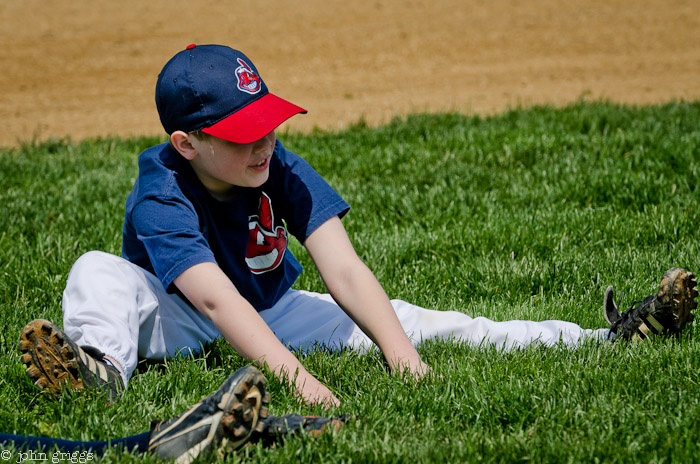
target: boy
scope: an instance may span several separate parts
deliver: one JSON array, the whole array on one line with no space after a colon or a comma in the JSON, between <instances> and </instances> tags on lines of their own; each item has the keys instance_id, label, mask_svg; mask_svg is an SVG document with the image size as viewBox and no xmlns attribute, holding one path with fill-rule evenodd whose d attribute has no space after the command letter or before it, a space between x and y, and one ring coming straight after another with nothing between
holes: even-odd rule
<instances>
[{"instance_id":1,"label":"boy","mask_svg":"<svg viewBox=\"0 0 700 464\"><path fill-rule=\"evenodd\" d=\"M27 372L41 388L52 389L66 380L80 388L83 380L118 394L125 388L139 357L157 359L194 351L218 337L224 337L241 356L266 364L273 373L289 381L304 400L338 406L340 400L324 385L311 375L289 349L303 350L311 346L344 347L360 350L378 346L393 372L406 372L419 379L430 371L414 347L428 337L451 337L474 344L485 342L509 349L531 343L577 345L585 338L640 337L663 331L679 332L691 318L697 293L695 276L677 267L664 274L658 292L621 315L612 300L612 288L606 292L606 313L611 329L589 330L565 321L494 321L457 312L430 311L399 300L390 301L373 275L357 256L340 221L350 207L303 159L285 149L275 136L275 129L286 119L305 110L270 93L251 61L238 50L216 45L191 46L175 55L162 69L156 87L156 106L170 142L148 149L139 156L139 176L127 200L123 234L123 258L90 251L76 262L68 279L63 302L65 332L77 345L94 347L73 352L64 341L53 344L56 357L44 367L30 340L23 348ZM308 251L328 289L327 295L290 289L301 268L286 246L291 232ZM43 350L51 350L51 343L43 343Z\"/></svg>"}]
</instances>

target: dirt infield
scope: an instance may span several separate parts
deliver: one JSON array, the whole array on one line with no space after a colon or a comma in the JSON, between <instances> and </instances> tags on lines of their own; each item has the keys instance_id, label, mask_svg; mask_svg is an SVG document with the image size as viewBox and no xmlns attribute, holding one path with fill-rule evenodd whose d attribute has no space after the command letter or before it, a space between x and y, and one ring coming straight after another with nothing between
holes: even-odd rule
<instances>
[{"instance_id":1,"label":"dirt infield","mask_svg":"<svg viewBox=\"0 0 700 464\"><path fill-rule=\"evenodd\" d=\"M190 43L223 43L241 49L252 58L272 91L310 110L308 115L295 117L283 127L304 132L315 126L326 129L342 128L361 118L374 125L408 112L449 110L485 114L538 103L564 104L583 98L639 104L700 99L700 0L531 0L400 0L346 1L328 0L233 2L162 0L136 1L24 0L0 3L0 37L4 57L0 80L0 118L5 128L0 134L0 146L13 145L22 140L69 136L75 140L97 135L150 135L162 133L153 102L153 91L157 73L168 58Z\"/></svg>"}]
</instances>

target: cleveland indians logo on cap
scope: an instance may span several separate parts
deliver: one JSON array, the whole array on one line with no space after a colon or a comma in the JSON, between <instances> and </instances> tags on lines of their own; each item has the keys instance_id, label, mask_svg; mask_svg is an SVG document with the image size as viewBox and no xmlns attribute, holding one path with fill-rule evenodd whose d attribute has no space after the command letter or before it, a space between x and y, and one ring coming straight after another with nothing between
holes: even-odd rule
<instances>
[{"instance_id":1,"label":"cleveland indians logo on cap","mask_svg":"<svg viewBox=\"0 0 700 464\"><path fill-rule=\"evenodd\" d=\"M259 92L261 88L261 80L257 73L252 69L253 68L240 58L236 58L240 66L235 71L238 83L237 86L240 90L250 94L255 94Z\"/></svg>"},{"instance_id":2,"label":"cleveland indians logo on cap","mask_svg":"<svg viewBox=\"0 0 700 464\"><path fill-rule=\"evenodd\" d=\"M282 261L286 250L288 241L286 228L282 225L275 227L273 214L270 199L266 193L262 192L258 209L258 213L249 216L249 235L245 262L254 274L261 274L276 269Z\"/></svg>"}]
</instances>

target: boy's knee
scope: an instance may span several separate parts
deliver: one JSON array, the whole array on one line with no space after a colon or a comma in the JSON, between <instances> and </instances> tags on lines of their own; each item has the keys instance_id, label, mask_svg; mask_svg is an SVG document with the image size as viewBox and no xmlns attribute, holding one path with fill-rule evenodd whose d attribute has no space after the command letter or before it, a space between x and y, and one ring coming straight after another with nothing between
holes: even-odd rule
<instances>
[{"instance_id":1,"label":"boy's knee","mask_svg":"<svg viewBox=\"0 0 700 464\"><path fill-rule=\"evenodd\" d=\"M76 279L89 279L104 274L104 272L113 272L121 258L111 254L99 251L89 251L79 257L73 265L68 278L69 282Z\"/></svg>"},{"instance_id":2,"label":"boy's knee","mask_svg":"<svg viewBox=\"0 0 700 464\"><path fill-rule=\"evenodd\" d=\"M75 265L79 265L81 263L87 263L108 261L112 261L117 256L101 251L97 250L93 250L87 252L82 255L76 260Z\"/></svg>"},{"instance_id":3,"label":"boy's knee","mask_svg":"<svg viewBox=\"0 0 700 464\"><path fill-rule=\"evenodd\" d=\"M79 257L75 264L76 265L99 266L112 266L129 263L125 259L119 256L109 253L97 250L93 250L85 253Z\"/></svg>"}]
</instances>

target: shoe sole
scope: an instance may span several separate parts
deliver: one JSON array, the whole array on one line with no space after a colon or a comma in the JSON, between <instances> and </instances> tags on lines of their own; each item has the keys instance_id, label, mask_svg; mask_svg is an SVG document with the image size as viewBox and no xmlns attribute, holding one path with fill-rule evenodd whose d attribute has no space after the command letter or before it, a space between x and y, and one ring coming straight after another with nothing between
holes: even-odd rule
<instances>
[{"instance_id":1,"label":"shoe sole","mask_svg":"<svg viewBox=\"0 0 700 464\"><path fill-rule=\"evenodd\" d=\"M37 319L26 325L22 332L20 339L20 349L22 353L21 359L26 367L26 373L34 382L36 386L45 391L53 393L58 393L67 386L77 390L84 389L83 381L81 377L75 350L67 343L65 334L48 320Z\"/></svg>"},{"instance_id":2,"label":"shoe sole","mask_svg":"<svg viewBox=\"0 0 700 464\"><path fill-rule=\"evenodd\" d=\"M696 300L698 296L697 280L693 273L691 273L681 268L672 268L667 271L662 278L657 294L657 298L664 304L670 304L674 319L681 331L687 323L692 321L694 317L692 310L696 309L698 304Z\"/></svg>"},{"instance_id":3,"label":"shoe sole","mask_svg":"<svg viewBox=\"0 0 700 464\"><path fill-rule=\"evenodd\" d=\"M266 381L263 375L256 368L251 368L239 382L230 395L224 395L218 406L224 413L220 423L224 433L223 445L231 451L239 448L248 441L253 432L262 428L263 424L262 420L269 416L268 407L270 400L270 395L266 390Z\"/></svg>"}]
</instances>

